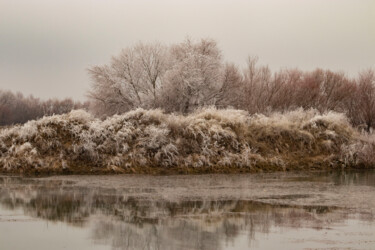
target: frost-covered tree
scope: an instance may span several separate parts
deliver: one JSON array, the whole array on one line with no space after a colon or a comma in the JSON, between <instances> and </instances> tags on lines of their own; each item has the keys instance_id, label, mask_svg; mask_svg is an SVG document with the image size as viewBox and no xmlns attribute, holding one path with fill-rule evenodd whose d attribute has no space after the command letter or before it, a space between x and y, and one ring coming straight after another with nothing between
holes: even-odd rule
<instances>
[{"instance_id":1,"label":"frost-covered tree","mask_svg":"<svg viewBox=\"0 0 375 250\"><path fill-rule=\"evenodd\" d=\"M92 80L92 88L88 96L93 100L93 104L97 113L104 113L108 114L119 113L133 109L137 107L154 108L160 95L160 91L162 84L162 76L167 68L168 60L168 52L166 47L158 43L150 44L145 44L139 43L138 45L129 48L123 49L121 53L117 56L112 57L111 63L107 65L90 67L89 72Z\"/></svg>"},{"instance_id":2,"label":"frost-covered tree","mask_svg":"<svg viewBox=\"0 0 375 250\"><path fill-rule=\"evenodd\" d=\"M163 91L164 103L166 104L165 108L170 111L178 111L184 113L190 112L198 107L215 104L217 100L218 95L223 83L223 65L221 57L221 51L219 50L215 41L210 39L203 39L199 42L194 42L188 39L181 43L171 47L171 63L172 67L166 72L165 78L166 82Z\"/></svg>"},{"instance_id":3,"label":"frost-covered tree","mask_svg":"<svg viewBox=\"0 0 375 250\"><path fill-rule=\"evenodd\" d=\"M98 113L107 114L121 113L138 107L147 108L162 108L168 111L186 113L198 107L208 105L214 105L220 97L220 90L222 92L224 68L221 58L221 53L214 40L203 39L196 43L188 39L181 43L167 47L157 44L140 44L136 46L124 49L118 56L112 57L111 64L100 66L95 66L89 69L92 80L92 88L88 96L93 100L94 110Z\"/></svg>"}]
</instances>

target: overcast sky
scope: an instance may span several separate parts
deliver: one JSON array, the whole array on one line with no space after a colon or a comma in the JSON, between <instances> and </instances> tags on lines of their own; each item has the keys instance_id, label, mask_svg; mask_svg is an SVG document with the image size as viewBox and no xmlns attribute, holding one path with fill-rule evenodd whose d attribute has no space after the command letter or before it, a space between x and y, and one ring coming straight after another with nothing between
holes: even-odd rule
<instances>
[{"instance_id":1,"label":"overcast sky","mask_svg":"<svg viewBox=\"0 0 375 250\"><path fill-rule=\"evenodd\" d=\"M353 77L360 70L375 67L375 0L369 0L187 0L0 0L0 89L7 89L21 92L43 98L56 97L70 97L83 100L90 85L86 70L89 66L107 63L112 55L118 54L123 47L131 46L137 42L160 41L168 44L182 41L188 36L194 39L209 37L217 40L225 59L240 65L244 63L248 55L258 55L261 63L268 64L274 71L283 68L296 67L306 70L311 70L318 67L342 71Z\"/></svg>"}]
</instances>

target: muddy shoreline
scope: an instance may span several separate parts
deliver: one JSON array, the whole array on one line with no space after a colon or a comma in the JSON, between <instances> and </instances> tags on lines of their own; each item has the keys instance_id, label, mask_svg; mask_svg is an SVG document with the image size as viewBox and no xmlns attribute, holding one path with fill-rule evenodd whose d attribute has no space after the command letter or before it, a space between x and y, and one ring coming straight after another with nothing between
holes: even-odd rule
<instances>
[{"instance_id":1,"label":"muddy shoreline","mask_svg":"<svg viewBox=\"0 0 375 250\"><path fill-rule=\"evenodd\" d=\"M13 171L5 171L0 169L0 175L12 175L35 176L71 175L119 175L123 174L127 175L131 174L140 175L195 175L218 174L246 174L269 173L286 173L290 172L305 173L340 171L363 171L375 169L374 167L362 166L336 167L320 165L312 166L300 166L296 167L280 168L272 166L262 166L250 168L222 167L203 167L197 168L175 167L168 168L162 167L148 167L142 166L138 167L124 168L115 167L111 168L102 168L86 166L85 167L69 168L28 168L24 169L20 168Z\"/></svg>"}]
</instances>

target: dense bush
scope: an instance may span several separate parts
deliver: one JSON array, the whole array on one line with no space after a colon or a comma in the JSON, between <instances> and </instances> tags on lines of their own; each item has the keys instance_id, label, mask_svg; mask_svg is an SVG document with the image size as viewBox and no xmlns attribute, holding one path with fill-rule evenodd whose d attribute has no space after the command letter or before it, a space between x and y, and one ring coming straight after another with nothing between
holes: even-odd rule
<instances>
[{"instance_id":1,"label":"dense bush","mask_svg":"<svg viewBox=\"0 0 375 250\"><path fill-rule=\"evenodd\" d=\"M319 111L313 109L305 111L301 109L284 113L273 113L269 115L250 115L245 111L227 109L223 110L210 108L200 110L186 116L170 114L166 114L159 110L147 110L139 109L120 115L115 115L104 120L96 119L83 110L73 111L68 114L45 117L39 120L1 130L0 135L0 170L8 172L46 171L90 172L95 169L102 172L110 170L118 172L145 171L152 169L181 169L189 171L202 172L207 170L213 172L280 170L307 168L364 167L373 167L375 161L373 156L374 146L373 142L366 140L352 127L343 114L329 112L321 115Z\"/></svg>"}]
</instances>

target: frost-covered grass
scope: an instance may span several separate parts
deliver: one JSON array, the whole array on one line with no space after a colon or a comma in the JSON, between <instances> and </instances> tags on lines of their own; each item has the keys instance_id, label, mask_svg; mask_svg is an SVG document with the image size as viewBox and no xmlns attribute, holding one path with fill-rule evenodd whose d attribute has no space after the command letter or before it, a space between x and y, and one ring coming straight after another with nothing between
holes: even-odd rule
<instances>
[{"instance_id":1,"label":"frost-covered grass","mask_svg":"<svg viewBox=\"0 0 375 250\"><path fill-rule=\"evenodd\" d=\"M219 110L207 107L187 116L166 114L159 110L148 110L138 109L124 114L110 117L103 121L95 118L83 110L77 110L66 114L47 117L18 126L0 130L0 171L5 172L67 172L79 173L102 172L150 172L154 173L175 170L182 172L242 172L300 169L318 169L340 167L373 167L375 162L373 155L375 143L351 127L345 115L332 112L321 114L315 110L297 110L285 113L274 113L270 115L248 115L245 111L235 110Z\"/></svg>"}]
</instances>

